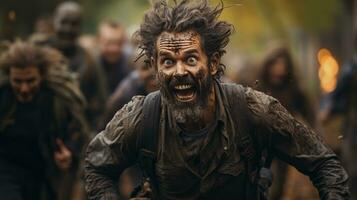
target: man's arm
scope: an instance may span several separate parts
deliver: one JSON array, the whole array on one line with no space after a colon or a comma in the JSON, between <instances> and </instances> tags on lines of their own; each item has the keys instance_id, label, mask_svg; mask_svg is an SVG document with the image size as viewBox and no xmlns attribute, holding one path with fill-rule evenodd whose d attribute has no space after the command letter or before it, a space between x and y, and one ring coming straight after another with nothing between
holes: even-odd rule
<instances>
[{"instance_id":1,"label":"man's arm","mask_svg":"<svg viewBox=\"0 0 357 200\"><path fill-rule=\"evenodd\" d=\"M275 99L262 93L247 89L247 100L249 109L255 122L259 123L260 129L260 133L258 137L263 137L270 138L270 153L282 160L292 165L304 174L309 176L314 185L319 191L320 198L324 200L331 199L348 199L349 195L347 183L347 175L337 157L329 147L325 144L320 136L315 133L309 128L292 117L282 105Z\"/></svg>"},{"instance_id":2,"label":"man's arm","mask_svg":"<svg viewBox=\"0 0 357 200\"><path fill-rule=\"evenodd\" d=\"M118 187L117 183L120 175L124 169L134 164L137 157L137 149L136 145L137 139L137 127L141 119L142 111L143 97L134 97L133 100L126 105L119 111L116 114L109 124L107 125L106 129L97 135L88 146L85 162L85 176L86 188L89 199L103 199L107 200L119 198L118 191Z\"/></svg>"}]
</instances>

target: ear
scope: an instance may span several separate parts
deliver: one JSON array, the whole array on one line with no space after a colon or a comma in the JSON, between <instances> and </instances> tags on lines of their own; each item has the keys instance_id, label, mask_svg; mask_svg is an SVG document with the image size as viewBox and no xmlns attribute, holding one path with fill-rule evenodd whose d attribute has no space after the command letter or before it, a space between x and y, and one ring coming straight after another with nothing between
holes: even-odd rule
<instances>
[{"instance_id":1,"label":"ear","mask_svg":"<svg viewBox=\"0 0 357 200\"><path fill-rule=\"evenodd\" d=\"M210 59L210 71L211 75L215 75L218 71L218 67L220 62L220 57L218 52L217 52L213 54Z\"/></svg>"}]
</instances>

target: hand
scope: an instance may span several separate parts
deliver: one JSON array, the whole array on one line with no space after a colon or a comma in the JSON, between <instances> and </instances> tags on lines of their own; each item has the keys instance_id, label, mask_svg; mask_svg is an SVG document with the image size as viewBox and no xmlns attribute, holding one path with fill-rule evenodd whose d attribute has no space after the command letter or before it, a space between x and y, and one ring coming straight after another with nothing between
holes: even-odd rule
<instances>
[{"instance_id":1,"label":"hand","mask_svg":"<svg viewBox=\"0 0 357 200\"><path fill-rule=\"evenodd\" d=\"M67 148L61 139L56 139L56 143L58 147L58 149L54 154L54 161L58 168L64 171L68 170L70 168L72 161L72 155L71 151Z\"/></svg>"}]
</instances>

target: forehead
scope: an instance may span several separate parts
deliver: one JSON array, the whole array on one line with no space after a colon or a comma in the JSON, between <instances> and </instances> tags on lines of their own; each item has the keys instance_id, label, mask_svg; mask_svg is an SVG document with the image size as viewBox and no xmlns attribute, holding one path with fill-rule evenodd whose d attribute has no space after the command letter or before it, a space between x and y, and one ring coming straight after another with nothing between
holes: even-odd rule
<instances>
[{"instance_id":1,"label":"forehead","mask_svg":"<svg viewBox=\"0 0 357 200\"><path fill-rule=\"evenodd\" d=\"M123 29L118 27L117 28L113 28L106 26L104 26L100 28L99 34L100 38L105 39L118 38L122 38L124 35L124 31Z\"/></svg>"},{"instance_id":2,"label":"forehead","mask_svg":"<svg viewBox=\"0 0 357 200\"><path fill-rule=\"evenodd\" d=\"M164 32L158 37L156 46L158 51L175 51L176 53L180 51L190 49L194 49L201 50L201 40L200 36L197 32L191 31L187 31L185 32Z\"/></svg>"},{"instance_id":3,"label":"forehead","mask_svg":"<svg viewBox=\"0 0 357 200\"><path fill-rule=\"evenodd\" d=\"M40 71L38 67L32 66L31 67L21 68L15 67L11 67L10 70L10 75L11 77L22 78L32 77L40 75Z\"/></svg>"},{"instance_id":4,"label":"forehead","mask_svg":"<svg viewBox=\"0 0 357 200\"><path fill-rule=\"evenodd\" d=\"M56 17L57 17L57 20L62 21L64 20L69 21L79 21L81 17L80 13L74 10L63 10L63 11L58 13Z\"/></svg>"}]
</instances>

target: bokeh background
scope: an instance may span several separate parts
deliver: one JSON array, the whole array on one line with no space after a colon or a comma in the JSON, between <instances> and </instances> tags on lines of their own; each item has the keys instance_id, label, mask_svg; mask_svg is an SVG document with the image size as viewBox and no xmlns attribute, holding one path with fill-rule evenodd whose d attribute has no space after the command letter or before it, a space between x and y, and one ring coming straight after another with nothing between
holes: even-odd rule
<instances>
[{"instance_id":1,"label":"bokeh background","mask_svg":"<svg viewBox=\"0 0 357 200\"><path fill-rule=\"evenodd\" d=\"M326 48L336 60L339 67L352 56L353 45L352 41L357 8L355 0L223 0L226 8L221 17L234 24L236 31L231 40L226 58L229 74L235 73L248 65L254 65L270 43L279 42L284 43L291 47L295 60L299 67L300 73L304 74L304 86L312 96L319 90L320 86L317 74L320 64L317 59L319 50ZM30 0L26 1L14 0L0 0L0 39L25 38L35 30L36 21L41 18L45 19L51 16L56 6L62 0ZM135 31L139 25L145 10L149 8L150 0L79 0L84 12L83 29L83 34L95 34L98 23L103 20L108 19L118 20L125 25L129 34ZM334 87L332 82L327 86L322 86L322 92L330 92ZM219 3L219 0L212 0L211 3Z\"/></svg>"}]
</instances>

